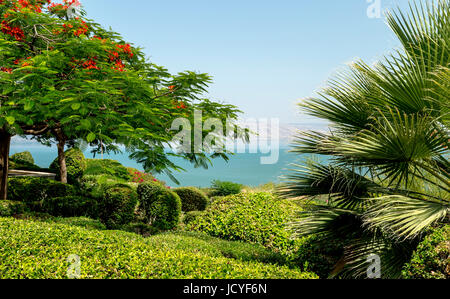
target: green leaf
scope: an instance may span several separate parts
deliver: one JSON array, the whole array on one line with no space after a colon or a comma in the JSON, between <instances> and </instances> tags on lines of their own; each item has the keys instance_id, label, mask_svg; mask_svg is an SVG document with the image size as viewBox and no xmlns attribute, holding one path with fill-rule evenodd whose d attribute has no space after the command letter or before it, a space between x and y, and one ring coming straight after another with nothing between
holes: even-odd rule
<instances>
[{"instance_id":1,"label":"green leaf","mask_svg":"<svg viewBox=\"0 0 450 299\"><path fill-rule=\"evenodd\" d=\"M24 108L25 111L29 111L34 107L35 103L35 102L31 100L27 100L25 103Z\"/></svg>"},{"instance_id":2,"label":"green leaf","mask_svg":"<svg viewBox=\"0 0 450 299\"><path fill-rule=\"evenodd\" d=\"M91 132L91 133L88 134L86 140L86 141L90 143L91 142L95 140L96 136L95 134Z\"/></svg>"},{"instance_id":3,"label":"green leaf","mask_svg":"<svg viewBox=\"0 0 450 299\"><path fill-rule=\"evenodd\" d=\"M71 105L71 107L73 110L77 110L80 109L81 105L80 103L75 103Z\"/></svg>"},{"instance_id":4,"label":"green leaf","mask_svg":"<svg viewBox=\"0 0 450 299\"><path fill-rule=\"evenodd\" d=\"M11 125L13 125L15 122L15 118L11 116L8 116L5 118L7 122Z\"/></svg>"},{"instance_id":5,"label":"green leaf","mask_svg":"<svg viewBox=\"0 0 450 299\"><path fill-rule=\"evenodd\" d=\"M80 122L83 128L88 129L92 128L91 127L91 123L90 121L86 119L82 119L81 121L80 119Z\"/></svg>"}]
</instances>

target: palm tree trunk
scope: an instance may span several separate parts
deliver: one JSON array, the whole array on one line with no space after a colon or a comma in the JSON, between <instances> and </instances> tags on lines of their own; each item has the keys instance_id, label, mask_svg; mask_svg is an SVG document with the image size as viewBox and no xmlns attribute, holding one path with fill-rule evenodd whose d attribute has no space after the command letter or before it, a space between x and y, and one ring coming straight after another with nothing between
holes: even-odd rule
<instances>
[{"instance_id":1,"label":"palm tree trunk","mask_svg":"<svg viewBox=\"0 0 450 299\"><path fill-rule=\"evenodd\" d=\"M11 135L4 131L0 129L0 200L6 200L7 198L8 175L9 167L9 155L10 149Z\"/></svg>"}]
</instances>

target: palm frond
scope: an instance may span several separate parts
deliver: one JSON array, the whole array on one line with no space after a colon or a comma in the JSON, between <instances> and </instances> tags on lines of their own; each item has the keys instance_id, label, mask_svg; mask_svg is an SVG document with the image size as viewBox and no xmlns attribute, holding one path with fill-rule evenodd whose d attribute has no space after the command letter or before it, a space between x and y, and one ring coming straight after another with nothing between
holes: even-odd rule
<instances>
[{"instance_id":1,"label":"palm frond","mask_svg":"<svg viewBox=\"0 0 450 299\"><path fill-rule=\"evenodd\" d=\"M331 241L338 238L345 238L362 231L362 220L356 212L351 210L338 208L327 205L314 204L310 206L308 211L300 214L301 218L297 222L290 223L289 227L299 237L303 236L319 234L326 240Z\"/></svg>"},{"instance_id":2,"label":"palm frond","mask_svg":"<svg viewBox=\"0 0 450 299\"><path fill-rule=\"evenodd\" d=\"M381 278L397 279L401 278L401 271L404 264L410 260L412 253L418 244L417 240L398 243L391 240L385 237L379 232L375 232L372 234L363 234L358 238L352 240L344 250L344 256L343 258L345 265L340 271L337 271L333 274L342 278L347 278L368 279L367 273L372 261L368 258L373 255L377 255L380 259L380 270Z\"/></svg>"},{"instance_id":3,"label":"palm frond","mask_svg":"<svg viewBox=\"0 0 450 299\"><path fill-rule=\"evenodd\" d=\"M283 184L279 187L278 194L283 197L292 198L310 196L327 195L328 203L338 208L353 210L360 210L364 208L366 203L365 198L369 197L370 191L380 188L377 184L352 170L331 165L323 165L314 161L310 161L304 165L294 165L296 168L292 170L290 174L285 177Z\"/></svg>"},{"instance_id":4,"label":"palm frond","mask_svg":"<svg viewBox=\"0 0 450 299\"><path fill-rule=\"evenodd\" d=\"M382 114L382 118L377 121L377 126L373 127L372 131L366 130L354 137L351 137L333 145L344 163L350 159L354 163L360 166L373 167L377 169L380 175L384 175L386 179L392 178L396 178L400 181L407 181L411 179L411 174L414 170L416 165L424 166L423 161L430 161L430 158L438 155L443 155L448 152L448 144L449 144L447 132L443 132L436 124L436 119L415 114L415 115L402 114L398 111L391 111L388 117Z\"/></svg>"},{"instance_id":5,"label":"palm frond","mask_svg":"<svg viewBox=\"0 0 450 299\"><path fill-rule=\"evenodd\" d=\"M404 240L410 240L416 238L426 231L430 226L446 218L450 212L450 201L440 201L424 199L420 200L398 195L392 195L373 199L372 204L367 212L365 212L363 217L365 224L371 229L378 228L389 234L392 238Z\"/></svg>"}]
</instances>

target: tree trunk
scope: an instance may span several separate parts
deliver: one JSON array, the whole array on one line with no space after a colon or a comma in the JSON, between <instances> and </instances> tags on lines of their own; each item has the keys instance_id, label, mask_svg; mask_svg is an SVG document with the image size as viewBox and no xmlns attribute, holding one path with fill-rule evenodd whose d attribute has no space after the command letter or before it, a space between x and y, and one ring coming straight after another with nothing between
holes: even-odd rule
<instances>
[{"instance_id":1,"label":"tree trunk","mask_svg":"<svg viewBox=\"0 0 450 299\"><path fill-rule=\"evenodd\" d=\"M58 157L59 169L60 181L65 184L69 183L68 182L67 173L66 161L65 150L65 141L63 140L59 140L58 143L57 148L58 146Z\"/></svg>"},{"instance_id":2,"label":"tree trunk","mask_svg":"<svg viewBox=\"0 0 450 299\"><path fill-rule=\"evenodd\" d=\"M10 149L11 135L4 131L0 131L0 200L6 200L7 198L8 175L9 167L9 155Z\"/></svg>"}]
</instances>

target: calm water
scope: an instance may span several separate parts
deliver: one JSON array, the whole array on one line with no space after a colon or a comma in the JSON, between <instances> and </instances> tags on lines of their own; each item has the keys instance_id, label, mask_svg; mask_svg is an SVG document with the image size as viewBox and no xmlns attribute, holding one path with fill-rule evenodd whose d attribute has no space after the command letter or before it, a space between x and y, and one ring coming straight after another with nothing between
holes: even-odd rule
<instances>
[{"instance_id":1,"label":"calm water","mask_svg":"<svg viewBox=\"0 0 450 299\"><path fill-rule=\"evenodd\" d=\"M254 154L237 154L231 157L228 163L220 159L214 160L213 166L208 169L199 168L195 168L190 164L180 159L173 160L186 170L186 172L175 173L176 178L179 180L182 186L191 186L206 187L210 186L212 180L234 181L249 186L256 186L270 182L275 182L279 181L279 176L286 174L286 168L299 157L289 152L287 147L280 150L280 157L278 163L271 165L261 165L260 161L260 157L266 155ZM50 163L57 157L57 151L55 147L50 148L35 144L17 145L11 145L11 155L15 153L27 150L31 152L37 165L44 168L49 167ZM143 170L141 166L134 161L129 159L127 153L115 155L105 155L104 158L116 160L126 166ZM175 185L169 178L164 175L158 175L158 179L165 181L170 185ZM93 158L92 154L88 151L84 152L87 158Z\"/></svg>"}]
</instances>

